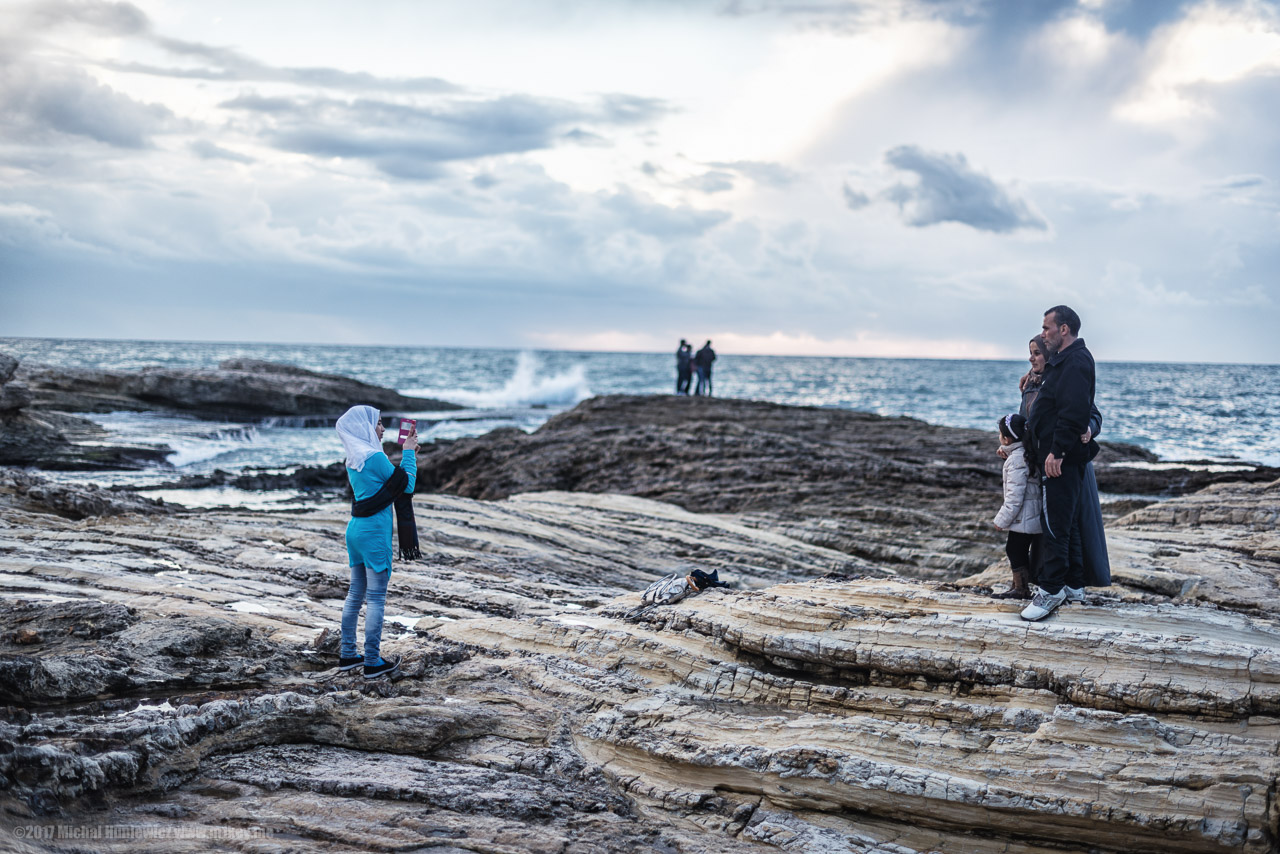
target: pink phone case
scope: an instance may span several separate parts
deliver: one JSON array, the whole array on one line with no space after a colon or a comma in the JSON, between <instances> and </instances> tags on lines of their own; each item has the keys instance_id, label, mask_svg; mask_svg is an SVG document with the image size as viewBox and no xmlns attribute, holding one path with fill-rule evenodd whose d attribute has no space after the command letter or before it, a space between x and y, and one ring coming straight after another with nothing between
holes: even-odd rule
<instances>
[{"instance_id":1,"label":"pink phone case","mask_svg":"<svg viewBox=\"0 0 1280 854\"><path fill-rule=\"evenodd\" d=\"M408 437L414 430L416 426L416 420L412 419L401 419L399 423L399 435L397 440L398 444L403 445Z\"/></svg>"}]
</instances>

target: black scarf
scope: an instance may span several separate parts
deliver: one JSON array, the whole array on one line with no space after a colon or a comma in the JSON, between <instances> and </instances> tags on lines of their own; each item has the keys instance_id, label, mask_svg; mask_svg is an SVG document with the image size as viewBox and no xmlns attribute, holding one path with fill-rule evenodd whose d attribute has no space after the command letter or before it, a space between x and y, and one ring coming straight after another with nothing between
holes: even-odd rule
<instances>
[{"instance_id":1,"label":"black scarf","mask_svg":"<svg viewBox=\"0 0 1280 854\"><path fill-rule=\"evenodd\" d=\"M421 553L412 503L412 493L404 491L408 481L408 475L402 468L396 468L393 473L374 495L359 501L353 500L351 513L355 517L367 517L371 516L394 504L399 545L399 557L403 560L413 560L421 558Z\"/></svg>"}]
</instances>

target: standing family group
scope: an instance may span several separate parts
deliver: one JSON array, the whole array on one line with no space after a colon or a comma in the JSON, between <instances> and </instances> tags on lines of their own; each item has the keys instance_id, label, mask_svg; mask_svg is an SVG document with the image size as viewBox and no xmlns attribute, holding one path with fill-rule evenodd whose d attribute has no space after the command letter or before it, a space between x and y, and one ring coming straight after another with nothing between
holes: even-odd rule
<instances>
[{"instance_id":1,"label":"standing family group","mask_svg":"<svg viewBox=\"0 0 1280 854\"><path fill-rule=\"evenodd\" d=\"M691 345L685 339L681 339L676 355L676 394L689 395L693 373L697 373L697 383L693 392L694 395L712 395L712 364L717 358L709 339L695 355Z\"/></svg>"},{"instance_id":2,"label":"standing family group","mask_svg":"<svg viewBox=\"0 0 1280 854\"><path fill-rule=\"evenodd\" d=\"M1020 381L1022 400L1019 411L999 418L1000 454L1004 459L1004 502L994 521L997 528L1008 531L1006 550L1012 569L1012 586L995 598L1032 599L1020 616L1031 621L1044 619L1066 601L1083 601L1086 586L1109 586L1110 572L1098 492L1092 462L1099 449L1096 439L1103 422L1095 403L1096 376L1094 359L1079 334L1081 323L1076 311L1060 304L1044 313L1041 334L1030 340L1030 370Z\"/></svg>"}]
</instances>

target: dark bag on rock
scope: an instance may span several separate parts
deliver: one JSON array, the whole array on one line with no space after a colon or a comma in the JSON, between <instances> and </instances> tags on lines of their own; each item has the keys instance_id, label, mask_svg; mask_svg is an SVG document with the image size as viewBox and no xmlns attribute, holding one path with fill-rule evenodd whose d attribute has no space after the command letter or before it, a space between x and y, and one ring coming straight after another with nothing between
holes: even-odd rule
<instances>
[{"instance_id":1,"label":"dark bag on rock","mask_svg":"<svg viewBox=\"0 0 1280 854\"><path fill-rule=\"evenodd\" d=\"M689 573L674 572L650 584L642 595L643 605L667 605L676 603L687 597L710 587L727 587L728 585L718 579L718 570L713 570L711 575L696 569Z\"/></svg>"}]
</instances>

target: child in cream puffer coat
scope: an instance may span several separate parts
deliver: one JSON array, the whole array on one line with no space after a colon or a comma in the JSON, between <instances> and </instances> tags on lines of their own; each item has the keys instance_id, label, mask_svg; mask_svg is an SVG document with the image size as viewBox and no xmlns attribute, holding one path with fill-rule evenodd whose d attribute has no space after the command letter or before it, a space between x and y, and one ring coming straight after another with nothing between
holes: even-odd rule
<instances>
[{"instance_id":1,"label":"child in cream puffer coat","mask_svg":"<svg viewBox=\"0 0 1280 854\"><path fill-rule=\"evenodd\" d=\"M1004 502L994 520L997 529L1009 531L1005 549L1010 561L1013 578L1010 589L993 597L1001 599L1030 599L1030 585L1034 578L1033 569L1038 561L1042 534L1041 520L1042 498L1039 480L1029 468L1031 464L1023 442L1026 432L1026 421L1020 414L1010 414L999 420L1000 442L1009 451L1003 467L1003 488Z\"/></svg>"}]
</instances>

